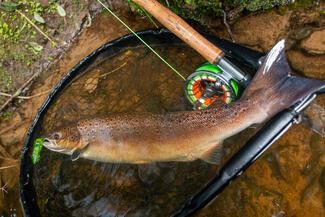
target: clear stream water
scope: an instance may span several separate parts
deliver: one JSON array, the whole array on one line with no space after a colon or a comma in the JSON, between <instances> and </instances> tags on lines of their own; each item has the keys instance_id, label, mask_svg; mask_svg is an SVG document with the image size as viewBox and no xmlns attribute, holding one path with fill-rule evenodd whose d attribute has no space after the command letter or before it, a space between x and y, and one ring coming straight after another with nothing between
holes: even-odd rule
<instances>
[{"instance_id":1,"label":"clear stream water","mask_svg":"<svg viewBox=\"0 0 325 217\"><path fill-rule=\"evenodd\" d=\"M43 149L40 163L35 166L33 180L38 197L38 204L43 216L79 216L167 216L179 208L184 201L198 191L214 176L219 167L208 164L202 161L159 163L144 165L112 164L82 159L72 162L69 156L56 153ZM274 217L291 216L325 216L325 139L305 126L295 126L241 177L231 185L213 202L196 216L270 216ZM149 51L142 47L126 50L114 57L100 62L95 68L91 68L72 82L50 108L42 125L39 135L71 122L85 118L98 117L121 112L139 112L143 111L160 112L192 109L183 97L183 81L178 77ZM154 47L161 55L170 57L166 59L187 76L204 60L193 50L183 46ZM224 161L237 151L254 132L256 128L250 128L226 141L224 145L226 151Z\"/></svg>"},{"instance_id":2,"label":"clear stream water","mask_svg":"<svg viewBox=\"0 0 325 217\"><path fill-rule=\"evenodd\" d=\"M56 216L166 216L179 207L183 201L197 191L213 174L216 168L203 162L199 161L192 163L159 163L147 165L134 165L101 163L82 159L72 162L68 156L44 150L41 157L42 159L35 169L34 180L38 197L38 202L43 216L50 216L55 210ZM183 81L172 72L148 50L142 47L135 49L129 49L114 57L103 61L95 68L91 68L73 82L65 90L48 112L44 121L40 134L51 131L56 128L83 118L98 117L121 112L139 112L143 111L160 112L190 109L183 97ZM203 61L195 52L187 48L176 46L171 47L155 47L163 55L176 56L179 66L188 74L192 69Z\"/></svg>"}]
</instances>

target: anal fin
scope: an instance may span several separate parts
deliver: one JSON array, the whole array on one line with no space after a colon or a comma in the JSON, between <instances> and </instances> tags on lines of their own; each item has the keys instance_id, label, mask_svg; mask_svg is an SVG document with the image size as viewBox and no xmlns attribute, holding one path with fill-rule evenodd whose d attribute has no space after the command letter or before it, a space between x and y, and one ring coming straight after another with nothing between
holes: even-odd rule
<instances>
[{"instance_id":1,"label":"anal fin","mask_svg":"<svg viewBox=\"0 0 325 217\"><path fill-rule=\"evenodd\" d=\"M223 145L221 144L216 144L202 154L199 158L208 163L212 164L216 164L216 165L220 164L224 153L223 150Z\"/></svg>"}]
</instances>

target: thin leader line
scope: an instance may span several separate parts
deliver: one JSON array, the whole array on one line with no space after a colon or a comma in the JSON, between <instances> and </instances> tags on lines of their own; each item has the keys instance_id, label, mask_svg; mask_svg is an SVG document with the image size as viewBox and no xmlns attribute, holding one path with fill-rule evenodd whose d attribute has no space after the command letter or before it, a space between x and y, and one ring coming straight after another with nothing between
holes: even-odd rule
<instances>
[{"instance_id":1,"label":"thin leader line","mask_svg":"<svg viewBox=\"0 0 325 217\"><path fill-rule=\"evenodd\" d=\"M148 44L134 31L124 22L111 10L104 4L99 0L96 0L108 11L121 23L133 34L150 50L161 60L170 68L180 77L185 81L186 79L183 75L170 64L161 56Z\"/></svg>"}]
</instances>

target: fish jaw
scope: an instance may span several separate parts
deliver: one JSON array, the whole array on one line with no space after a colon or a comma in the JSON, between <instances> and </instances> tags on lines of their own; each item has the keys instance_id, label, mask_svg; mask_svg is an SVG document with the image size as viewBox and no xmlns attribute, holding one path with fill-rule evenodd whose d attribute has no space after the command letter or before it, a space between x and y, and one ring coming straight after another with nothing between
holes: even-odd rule
<instances>
[{"instance_id":1,"label":"fish jaw","mask_svg":"<svg viewBox=\"0 0 325 217\"><path fill-rule=\"evenodd\" d=\"M45 138L44 145L46 148L52 151L65 154L71 155L75 149L76 150L79 147L81 147L82 142L80 138L80 135L78 131L77 126L73 125L68 125L70 126L64 126L60 128L58 128L53 131L49 133L44 135L43 138Z\"/></svg>"},{"instance_id":2,"label":"fish jaw","mask_svg":"<svg viewBox=\"0 0 325 217\"><path fill-rule=\"evenodd\" d=\"M56 140L53 140L45 138L45 140L43 144L46 148L52 151L64 154L71 155L73 152L73 150L65 148L66 147L59 145L61 144L58 144Z\"/></svg>"}]
</instances>

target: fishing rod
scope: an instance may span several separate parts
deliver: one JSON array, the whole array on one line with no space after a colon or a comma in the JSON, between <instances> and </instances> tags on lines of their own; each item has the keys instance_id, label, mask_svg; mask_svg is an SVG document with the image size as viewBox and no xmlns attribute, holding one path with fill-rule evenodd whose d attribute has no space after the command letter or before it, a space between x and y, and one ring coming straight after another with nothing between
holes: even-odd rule
<instances>
[{"instance_id":1,"label":"fishing rod","mask_svg":"<svg viewBox=\"0 0 325 217\"><path fill-rule=\"evenodd\" d=\"M250 79L250 75L245 73L225 57L225 53L219 48L209 41L188 24L181 18L164 6L155 0L133 0L133 2L137 3L146 10L152 15L164 26L172 32L200 54L210 63L219 66L224 72L226 76L230 76L245 85L247 85Z\"/></svg>"},{"instance_id":2,"label":"fishing rod","mask_svg":"<svg viewBox=\"0 0 325 217\"><path fill-rule=\"evenodd\" d=\"M204 37L188 24L181 18L164 6L155 0L134 0L132 1L142 7L152 15L163 25L200 54L205 58L208 62L198 67L187 79L160 55L134 31L124 22L110 9L103 3L99 0L97 0L100 4L120 22L146 46L150 50L169 67L180 77L185 81L185 95L188 101L193 105L193 109L205 109L216 101L220 100L228 104L239 98L244 88L247 86L251 79L250 74L243 71L225 57L225 53L219 48Z\"/></svg>"}]
</instances>

